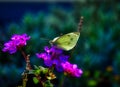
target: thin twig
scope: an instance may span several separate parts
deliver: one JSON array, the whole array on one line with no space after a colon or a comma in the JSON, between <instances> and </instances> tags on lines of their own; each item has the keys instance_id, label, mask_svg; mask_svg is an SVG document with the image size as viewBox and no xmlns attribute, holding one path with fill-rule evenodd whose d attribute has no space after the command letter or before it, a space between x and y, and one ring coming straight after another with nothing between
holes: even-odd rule
<instances>
[{"instance_id":1,"label":"thin twig","mask_svg":"<svg viewBox=\"0 0 120 87\"><path fill-rule=\"evenodd\" d=\"M27 58L26 63L26 70L31 70L32 69L30 63L30 57L29 59L30 55L27 55L26 60Z\"/></svg>"},{"instance_id":2,"label":"thin twig","mask_svg":"<svg viewBox=\"0 0 120 87\"><path fill-rule=\"evenodd\" d=\"M80 21L78 25L78 32L80 32L82 28L83 21L84 17L82 15L80 18Z\"/></svg>"}]
</instances>

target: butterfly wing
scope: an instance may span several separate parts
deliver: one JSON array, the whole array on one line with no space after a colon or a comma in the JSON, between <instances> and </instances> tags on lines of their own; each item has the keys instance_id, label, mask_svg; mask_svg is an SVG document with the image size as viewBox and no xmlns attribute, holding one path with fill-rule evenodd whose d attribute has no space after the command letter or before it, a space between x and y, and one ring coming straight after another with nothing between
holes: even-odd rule
<instances>
[{"instance_id":1,"label":"butterfly wing","mask_svg":"<svg viewBox=\"0 0 120 87\"><path fill-rule=\"evenodd\" d=\"M69 33L61 36L55 40L54 39L54 44L58 47L63 49L67 51L70 50L75 47L76 44L79 38L80 34L79 32L71 32L73 33Z\"/></svg>"}]
</instances>

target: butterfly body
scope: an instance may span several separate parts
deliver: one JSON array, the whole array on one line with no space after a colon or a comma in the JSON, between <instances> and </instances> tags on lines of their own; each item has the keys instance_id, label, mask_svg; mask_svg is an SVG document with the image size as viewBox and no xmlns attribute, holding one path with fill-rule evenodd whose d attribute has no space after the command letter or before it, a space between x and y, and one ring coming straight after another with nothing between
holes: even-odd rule
<instances>
[{"instance_id":1,"label":"butterfly body","mask_svg":"<svg viewBox=\"0 0 120 87\"><path fill-rule=\"evenodd\" d=\"M67 51L73 49L75 46L80 36L80 32L70 32L72 33L65 34L61 36L55 38L51 41L50 41L52 44L57 46L57 47Z\"/></svg>"}]
</instances>

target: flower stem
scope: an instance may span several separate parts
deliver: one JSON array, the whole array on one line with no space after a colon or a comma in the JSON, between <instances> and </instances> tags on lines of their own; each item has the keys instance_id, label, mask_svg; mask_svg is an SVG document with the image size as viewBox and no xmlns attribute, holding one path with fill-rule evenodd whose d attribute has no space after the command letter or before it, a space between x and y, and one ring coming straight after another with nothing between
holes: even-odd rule
<instances>
[{"instance_id":1,"label":"flower stem","mask_svg":"<svg viewBox=\"0 0 120 87\"><path fill-rule=\"evenodd\" d=\"M26 55L24 51L22 49L18 49L20 50L22 54L25 59L26 63L26 70L24 71L30 71L32 69L30 63L30 55ZM29 73L24 72L23 75L23 83L22 87L26 87L27 82L28 80L28 76L27 78L28 74Z\"/></svg>"},{"instance_id":2,"label":"flower stem","mask_svg":"<svg viewBox=\"0 0 120 87\"><path fill-rule=\"evenodd\" d=\"M63 74L60 79L60 85L59 83L58 87L63 87L65 78L64 74Z\"/></svg>"},{"instance_id":3,"label":"flower stem","mask_svg":"<svg viewBox=\"0 0 120 87\"><path fill-rule=\"evenodd\" d=\"M21 49L20 50L22 54L25 59L26 63L26 70L28 70L28 71L32 69L30 63L30 57L29 59L30 55L26 55L24 51Z\"/></svg>"},{"instance_id":4,"label":"flower stem","mask_svg":"<svg viewBox=\"0 0 120 87\"><path fill-rule=\"evenodd\" d=\"M27 81L28 81L27 76L27 74L24 74L23 79L23 87L26 87Z\"/></svg>"},{"instance_id":5,"label":"flower stem","mask_svg":"<svg viewBox=\"0 0 120 87\"><path fill-rule=\"evenodd\" d=\"M29 60L30 55L26 55L28 56L25 58L27 58L26 63L26 70L31 70L32 69L30 63L30 58Z\"/></svg>"}]
</instances>

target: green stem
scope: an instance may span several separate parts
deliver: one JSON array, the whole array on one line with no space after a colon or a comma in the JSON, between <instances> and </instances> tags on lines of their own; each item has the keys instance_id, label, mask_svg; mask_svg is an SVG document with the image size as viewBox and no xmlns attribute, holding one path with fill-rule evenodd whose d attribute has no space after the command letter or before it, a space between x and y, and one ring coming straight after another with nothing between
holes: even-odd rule
<instances>
[{"instance_id":1,"label":"green stem","mask_svg":"<svg viewBox=\"0 0 120 87\"><path fill-rule=\"evenodd\" d=\"M60 85L59 83L58 87L63 87L64 85L64 83L65 77L63 73L60 80Z\"/></svg>"},{"instance_id":2,"label":"green stem","mask_svg":"<svg viewBox=\"0 0 120 87\"><path fill-rule=\"evenodd\" d=\"M24 73L23 80L23 86L21 87L26 87L27 82L28 78L27 77L27 73Z\"/></svg>"}]
</instances>

